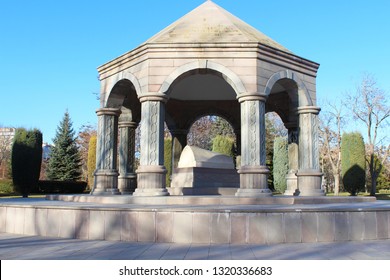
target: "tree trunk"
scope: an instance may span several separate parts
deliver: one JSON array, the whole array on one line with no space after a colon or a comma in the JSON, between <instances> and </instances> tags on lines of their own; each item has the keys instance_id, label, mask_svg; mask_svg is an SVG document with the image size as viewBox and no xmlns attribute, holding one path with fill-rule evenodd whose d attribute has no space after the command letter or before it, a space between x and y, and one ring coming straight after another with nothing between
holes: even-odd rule
<instances>
[{"instance_id":1,"label":"tree trunk","mask_svg":"<svg viewBox=\"0 0 390 280\"><path fill-rule=\"evenodd\" d=\"M339 195L340 185L340 178L339 173L335 173L333 174L334 180L334 195L337 196Z\"/></svg>"},{"instance_id":2,"label":"tree trunk","mask_svg":"<svg viewBox=\"0 0 390 280\"><path fill-rule=\"evenodd\" d=\"M377 172L374 171L376 170L372 170L371 177L371 189L370 196L375 196L376 194L376 190L377 178L379 174L377 176Z\"/></svg>"}]
</instances>

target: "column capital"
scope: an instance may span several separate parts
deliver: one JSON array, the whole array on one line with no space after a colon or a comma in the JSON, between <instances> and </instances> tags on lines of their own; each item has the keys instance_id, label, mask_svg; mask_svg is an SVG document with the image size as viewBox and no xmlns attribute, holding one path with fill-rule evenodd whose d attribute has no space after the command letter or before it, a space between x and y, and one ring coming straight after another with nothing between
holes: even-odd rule
<instances>
[{"instance_id":1,"label":"column capital","mask_svg":"<svg viewBox=\"0 0 390 280\"><path fill-rule=\"evenodd\" d=\"M257 100L262 102L266 102L268 96L264 94L257 92L246 92L248 93L243 93L238 95L237 98L240 103L247 101L255 101Z\"/></svg>"},{"instance_id":2,"label":"column capital","mask_svg":"<svg viewBox=\"0 0 390 280\"><path fill-rule=\"evenodd\" d=\"M96 110L96 114L99 116L104 115L119 116L121 114L121 110L118 108L99 108L101 109Z\"/></svg>"},{"instance_id":3,"label":"column capital","mask_svg":"<svg viewBox=\"0 0 390 280\"><path fill-rule=\"evenodd\" d=\"M139 96L139 99L142 104L142 102L151 101L157 101L161 102L166 103L168 99L168 96L165 94L154 92L150 92L148 93L144 93Z\"/></svg>"},{"instance_id":4,"label":"column capital","mask_svg":"<svg viewBox=\"0 0 390 280\"><path fill-rule=\"evenodd\" d=\"M128 121L120 121L118 125L119 128L127 128L125 127L133 128L137 128L138 124L139 123Z\"/></svg>"},{"instance_id":5,"label":"column capital","mask_svg":"<svg viewBox=\"0 0 390 280\"><path fill-rule=\"evenodd\" d=\"M314 106L301 106L303 107L298 107L297 109L297 113L300 114L313 114L318 115L320 113L321 109L320 107Z\"/></svg>"}]
</instances>

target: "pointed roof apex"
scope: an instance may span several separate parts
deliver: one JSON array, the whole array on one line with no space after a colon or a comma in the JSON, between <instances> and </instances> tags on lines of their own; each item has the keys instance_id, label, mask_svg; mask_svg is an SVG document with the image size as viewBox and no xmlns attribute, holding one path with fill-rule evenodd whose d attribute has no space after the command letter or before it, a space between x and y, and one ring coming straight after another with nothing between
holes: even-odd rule
<instances>
[{"instance_id":1,"label":"pointed roof apex","mask_svg":"<svg viewBox=\"0 0 390 280\"><path fill-rule=\"evenodd\" d=\"M284 47L256 29L230 13L210 0L208 0L169 26L148 40L146 43L259 43L286 52L291 52Z\"/></svg>"}]
</instances>

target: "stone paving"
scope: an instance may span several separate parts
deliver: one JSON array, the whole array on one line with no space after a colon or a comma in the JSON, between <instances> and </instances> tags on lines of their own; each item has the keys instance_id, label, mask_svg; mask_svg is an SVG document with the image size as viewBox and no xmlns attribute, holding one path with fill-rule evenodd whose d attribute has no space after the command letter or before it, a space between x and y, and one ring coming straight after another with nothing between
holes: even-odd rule
<instances>
[{"instance_id":1,"label":"stone paving","mask_svg":"<svg viewBox=\"0 0 390 280\"><path fill-rule=\"evenodd\" d=\"M7 260L390 260L390 240L338 242L326 243L302 243L267 245L242 245L192 244L152 243L134 243L110 241L99 241L53 238L46 238L35 236L28 236L5 233L0 233L0 260Z\"/></svg>"}]
</instances>

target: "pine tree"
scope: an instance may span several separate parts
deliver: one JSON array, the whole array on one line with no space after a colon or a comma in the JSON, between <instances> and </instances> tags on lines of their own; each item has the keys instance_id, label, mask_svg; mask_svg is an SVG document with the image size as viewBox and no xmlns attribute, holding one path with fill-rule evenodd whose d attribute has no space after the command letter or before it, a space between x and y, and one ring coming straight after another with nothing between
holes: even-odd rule
<instances>
[{"instance_id":1,"label":"pine tree","mask_svg":"<svg viewBox=\"0 0 390 280\"><path fill-rule=\"evenodd\" d=\"M80 179L81 175L81 157L77 145L74 131L72 127L72 123L68 111L66 111L63 119L57 129L56 135L53 141L54 146L51 152L47 170L47 176L50 180L63 181L76 181Z\"/></svg>"}]
</instances>

